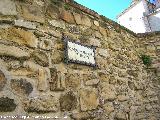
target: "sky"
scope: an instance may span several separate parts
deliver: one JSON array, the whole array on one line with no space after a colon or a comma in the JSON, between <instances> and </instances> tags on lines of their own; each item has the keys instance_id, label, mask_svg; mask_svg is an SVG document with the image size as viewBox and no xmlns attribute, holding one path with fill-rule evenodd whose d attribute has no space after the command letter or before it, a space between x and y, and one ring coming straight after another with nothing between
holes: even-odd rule
<instances>
[{"instance_id":1,"label":"sky","mask_svg":"<svg viewBox=\"0 0 160 120\"><path fill-rule=\"evenodd\" d=\"M80 4L85 6L95 11L101 15L107 16L106 17L111 19L115 21L116 21L116 18L118 14L119 14L129 6L132 0L74 0L79 3L80 3Z\"/></svg>"}]
</instances>

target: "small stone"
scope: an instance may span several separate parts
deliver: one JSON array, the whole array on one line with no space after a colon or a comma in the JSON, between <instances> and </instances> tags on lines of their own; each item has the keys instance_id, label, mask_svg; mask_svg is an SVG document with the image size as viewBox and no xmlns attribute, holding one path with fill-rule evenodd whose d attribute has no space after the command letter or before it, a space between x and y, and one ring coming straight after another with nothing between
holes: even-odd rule
<instances>
[{"instance_id":1,"label":"small stone","mask_svg":"<svg viewBox=\"0 0 160 120\"><path fill-rule=\"evenodd\" d=\"M25 101L24 103L25 111L29 112L44 113L53 112L57 112L59 109L59 103L58 99L54 96L50 95L45 95L43 96L37 96L39 97L32 98L28 101Z\"/></svg>"},{"instance_id":2,"label":"small stone","mask_svg":"<svg viewBox=\"0 0 160 120\"><path fill-rule=\"evenodd\" d=\"M48 23L54 27L65 29L66 27L64 22L63 21L51 20L52 21L48 21L50 22Z\"/></svg>"},{"instance_id":3,"label":"small stone","mask_svg":"<svg viewBox=\"0 0 160 120\"><path fill-rule=\"evenodd\" d=\"M101 95L103 98L103 99L107 100L112 101L116 99L116 94L115 87L113 85L106 83L102 83L101 87L101 91L102 91Z\"/></svg>"},{"instance_id":4,"label":"small stone","mask_svg":"<svg viewBox=\"0 0 160 120\"><path fill-rule=\"evenodd\" d=\"M90 118L90 115L86 112L82 112L78 113L74 113L71 115L71 119L72 118L76 120L85 120Z\"/></svg>"},{"instance_id":5,"label":"small stone","mask_svg":"<svg viewBox=\"0 0 160 120\"><path fill-rule=\"evenodd\" d=\"M60 18L65 21L69 23L73 23L71 24L75 23L74 18L71 12L70 12L63 10L61 12Z\"/></svg>"},{"instance_id":6,"label":"small stone","mask_svg":"<svg viewBox=\"0 0 160 120\"><path fill-rule=\"evenodd\" d=\"M71 111L77 108L77 106L78 102L76 97L74 93L71 91L69 91L69 92L61 96L59 102L60 100L60 107L62 111Z\"/></svg>"},{"instance_id":7,"label":"small stone","mask_svg":"<svg viewBox=\"0 0 160 120\"><path fill-rule=\"evenodd\" d=\"M102 35L97 31L94 33L96 38L102 38Z\"/></svg>"},{"instance_id":8,"label":"small stone","mask_svg":"<svg viewBox=\"0 0 160 120\"><path fill-rule=\"evenodd\" d=\"M30 29L36 29L36 25L32 22L25 21L21 20L15 20L14 23L15 26L22 27Z\"/></svg>"},{"instance_id":9,"label":"small stone","mask_svg":"<svg viewBox=\"0 0 160 120\"><path fill-rule=\"evenodd\" d=\"M10 112L15 110L17 105L15 104L14 99L11 99L7 97L1 97L0 100L0 112Z\"/></svg>"},{"instance_id":10,"label":"small stone","mask_svg":"<svg viewBox=\"0 0 160 120\"><path fill-rule=\"evenodd\" d=\"M51 54L51 60L52 64L57 64L63 62L64 58L64 52L62 51L57 50L55 51Z\"/></svg>"},{"instance_id":11,"label":"small stone","mask_svg":"<svg viewBox=\"0 0 160 120\"><path fill-rule=\"evenodd\" d=\"M23 50L17 47L12 46L8 46L1 44L0 45L0 56L8 56L18 58L29 58L30 56L30 54Z\"/></svg>"},{"instance_id":12,"label":"small stone","mask_svg":"<svg viewBox=\"0 0 160 120\"><path fill-rule=\"evenodd\" d=\"M116 112L115 119L118 120L127 120L126 115L124 112L118 112L117 114Z\"/></svg>"},{"instance_id":13,"label":"small stone","mask_svg":"<svg viewBox=\"0 0 160 120\"><path fill-rule=\"evenodd\" d=\"M73 13L75 20L78 25L82 24L82 22L81 15L76 13Z\"/></svg>"},{"instance_id":14,"label":"small stone","mask_svg":"<svg viewBox=\"0 0 160 120\"><path fill-rule=\"evenodd\" d=\"M45 52L36 50L36 51L33 52L32 55L35 61L35 62L44 67L45 67L49 66L49 62L47 54Z\"/></svg>"},{"instance_id":15,"label":"small stone","mask_svg":"<svg viewBox=\"0 0 160 120\"><path fill-rule=\"evenodd\" d=\"M99 48L96 50L98 50L98 54L102 57L106 58L110 57L110 55L107 49L103 49Z\"/></svg>"},{"instance_id":16,"label":"small stone","mask_svg":"<svg viewBox=\"0 0 160 120\"><path fill-rule=\"evenodd\" d=\"M85 85L90 86L97 85L98 84L100 80L98 79L91 79L93 80L89 80L85 82Z\"/></svg>"},{"instance_id":17,"label":"small stone","mask_svg":"<svg viewBox=\"0 0 160 120\"><path fill-rule=\"evenodd\" d=\"M7 82L7 80L3 72L0 70L0 91L2 91L5 86Z\"/></svg>"},{"instance_id":18,"label":"small stone","mask_svg":"<svg viewBox=\"0 0 160 120\"><path fill-rule=\"evenodd\" d=\"M24 79L12 79L11 82L11 87L17 94L24 95L28 95L33 91L33 87L31 83Z\"/></svg>"},{"instance_id":19,"label":"small stone","mask_svg":"<svg viewBox=\"0 0 160 120\"><path fill-rule=\"evenodd\" d=\"M47 77L46 70L42 69L39 69L38 80L38 90L43 91L45 91L47 88Z\"/></svg>"},{"instance_id":20,"label":"small stone","mask_svg":"<svg viewBox=\"0 0 160 120\"><path fill-rule=\"evenodd\" d=\"M99 22L94 20L94 25L99 26Z\"/></svg>"},{"instance_id":21,"label":"small stone","mask_svg":"<svg viewBox=\"0 0 160 120\"><path fill-rule=\"evenodd\" d=\"M99 103L98 94L97 90L95 89L80 89L80 106L82 111L86 111L96 109Z\"/></svg>"},{"instance_id":22,"label":"small stone","mask_svg":"<svg viewBox=\"0 0 160 120\"><path fill-rule=\"evenodd\" d=\"M148 50L146 51L151 51L151 52L156 50L156 47L153 45L148 45L146 49Z\"/></svg>"},{"instance_id":23,"label":"small stone","mask_svg":"<svg viewBox=\"0 0 160 120\"><path fill-rule=\"evenodd\" d=\"M5 15L17 15L17 12L15 2L11 0L0 0L0 14Z\"/></svg>"},{"instance_id":24,"label":"small stone","mask_svg":"<svg viewBox=\"0 0 160 120\"><path fill-rule=\"evenodd\" d=\"M106 29L105 29L101 27L99 27L99 30L102 35L106 37L107 35Z\"/></svg>"},{"instance_id":25,"label":"small stone","mask_svg":"<svg viewBox=\"0 0 160 120\"><path fill-rule=\"evenodd\" d=\"M90 18L84 15L80 18L82 19L82 24L86 26L91 27L92 24L90 19L88 19Z\"/></svg>"},{"instance_id":26,"label":"small stone","mask_svg":"<svg viewBox=\"0 0 160 120\"><path fill-rule=\"evenodd\" d=\"M93 38L89 38L90 43L89 41L90 45L94 46L101 47L101 43L99 39Z\"/></svg>"},{"instance_id":27,"label":"small stone","mask_svg":"<svg viewBox=\"0 0 160 120\"><path fill-rule=\"evenodd\" d=\"M47 39L41 39L42 41L40 43L39 47L42 49L47 50L51 50L53 48L53 44L51 40Z\"/></svg>"},{"instance_id":28,"label":"small stone","mask_svg":"<svg viewBox=\"0 0 160 120\"><path fill-rule=\"evenodd\" d=\"M118 95L117 99L118 97L118 101L123 102L128 100L130 98L128 96L122 95Z\"/></svg>"},{"instance_id":29,"label":"small stone","mask_svg":"<svg viewBox=\"0 0 160 120\"><path fill-rule=\"evenodd\" d=\"M105 104L104 107L106 113L109 114L114 111L114 107L112 102L109 102Z\"/></svg>"}]
</instances>

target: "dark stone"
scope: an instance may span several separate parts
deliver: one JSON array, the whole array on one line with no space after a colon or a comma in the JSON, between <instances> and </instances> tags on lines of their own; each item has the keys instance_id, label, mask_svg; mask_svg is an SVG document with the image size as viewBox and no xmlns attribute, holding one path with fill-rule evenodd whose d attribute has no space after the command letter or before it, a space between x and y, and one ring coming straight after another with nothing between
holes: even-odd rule
<instances>
[{"instance_id":1,"label":"dark stone","mask_svg":"<svg viewBox=\"0 0 160 120\"><path fill-rule=\"evenodd\" d=\"M67 93L66 94L61 96L60 99L60 107L62 111L70 111L74 110L77 106L77 99L73 92L71 91Z\"/></svg>"},{"instance_id":2,"label":"dark stone","mask_svg":"<svg viewBox=\"0 0 160 120\"><path fill-rule=\"evenodd\" d=\"M45 52L41 51L34 51L32 54L34 58L35 62L44 67L45 67L49 66L49 62L48 57Z\"/></svg>"},{"instance_id":3,"label":"dark stone","mask_svg":"<svg viewBox=\"0 0 160 120\"><path fill-rule=\"evenodd\" d=\"M4 73L0 70L0 91L2 91L4 87L7 82L7 78L6 80Z\"/></svg>"},{"instance_id":4,"label":"dark stone","mask_svg":"<svg viewBox=\"0 0 160 120\"><path fill-rule=\"evenodd\" d=\"M32 84L24 79L16 80L18 79L12 79L11 82L11 88L17 92L19 94L25 95L24 94L28 95L33 91L33 87Z\"/></svg>"},{"instance_id":5,"label":"dark stone","mask_svg":"<svg viewBox=\"0 0 160 120\"><path fill-rule=\"evenodd\" d=\"M2 97L1 99L0 97L0 112L9 112L14 111L17 105L14 103L14 99L11 99L7 97L6 98Z\"/></svg>"}]
</instances>

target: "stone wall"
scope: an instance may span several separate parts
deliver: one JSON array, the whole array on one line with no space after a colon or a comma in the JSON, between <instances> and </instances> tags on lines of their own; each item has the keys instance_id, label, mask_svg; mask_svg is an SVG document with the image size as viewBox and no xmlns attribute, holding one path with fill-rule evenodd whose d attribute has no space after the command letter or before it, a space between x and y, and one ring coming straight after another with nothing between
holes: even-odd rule
<instances>
[{"instance_id":1,"label":"stone wall","mask_svg":"<svg viewBox=\"0 0 160 120\"><path fill-rule=\"evenodd\" d=\"M156 120L160 119L159 111L160 109L157 90L159 86L155 86L153 81L154 79L158 80L157 73L152 71L148 71L139 56L142 52L146 52L143 42L147 42L148 38L144 37L138 37L117 24L106 19L95 12L84 7L70 0L4 0L0 0L0 115L1 119L7 119L4 117L17 117L18 120L23 116L27 116L29 120L31 120L39 116L43 117L48 116L42 119L51 119L58 118L62 120L145 120ZM73 63L65 64L64 59L64 42L62 39L63 36L68 36L72 41L79 42L84 45L96 46L96 56L97 68L87 66ZM154 56L158 59L157 55ZM152 37L148 39L152 40Z\"/></svg>"}]
</instances>

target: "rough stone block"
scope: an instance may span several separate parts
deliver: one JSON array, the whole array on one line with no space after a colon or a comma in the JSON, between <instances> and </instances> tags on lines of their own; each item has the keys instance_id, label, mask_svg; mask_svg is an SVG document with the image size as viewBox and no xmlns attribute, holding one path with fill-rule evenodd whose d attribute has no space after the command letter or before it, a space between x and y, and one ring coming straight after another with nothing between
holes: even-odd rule
<instances>
[{"instance_id":1,"label":"rough stone block","mask_svg":"<svg viewBox=\"0 0 160 120\"><path fill-rule=\"evenodd\" d=\"M48 21L50 22L48 23L54 27L65 29L66 27L64 22L63 21L51 20L52 21Z\"/></svg>"},{"instance_id":2,"label":"rough stone block","mask_svg":"<svg viewBox=\"0 0 160 120\"><path fill-rule=\"evenodd\" d=\"M86 111L96 109L99 104L98 93L99 92L95 89L80 89L80 93L79 91L80 95L80 106L82 111Z\"/></svg>"},{"instance_id":3,"label":"rough stone block","mask_svg":"<svg viewBox=\"0 0 160 120\"><path fill-rule=\"evenodd\" d=\"M42 40L39 45L40 48L45 50L49 50L53 49L53 42L52 41L48 39L43 38L40 40Z\"/></svg>"},{"instance_id":4,"label":"rough stone block","mask_svg":"<svg viewBox=\"0 0 160 120\"><path fill-rule=\"evenodd\" d=\"M24 96L24 95L28 95L33 91L33 87L31 83L24 79L12 79L10 85L11 83L11 88L18 94Z\"/></svg>"},{"instance_id":5,"label":"rough stone block","mask_svg":"<svg viewBox=\"0 0 160 120\"><path fill-rule=\"evenodd\" d=\"M4 45L2 44L0 44L0 56L8 56L18 58L29 58L30 56L30 54L23 50L17 47Z\"/></svg>"},{"instance_id":6,"label":"rough stone block","mask_svg":"<svg viewBox=\"0 0 160 120\"><path fill-rule=\"evenodd\" d=\"M60 97L60 107L62 111L71 111L77 108L77 105L78 103L76 95L71 91L69 91L69 92L65 94Z\"/></svg>"},{"instance_id":7,"label":"rough stone block","mask_svg":"<svg viewBox=\"0 0 160 120\"><path fill-rule=\"evenodd\" d=\"M91 27L92 25L90 18L84 15L80 18L82 19L82 24L88 27Z\"/></svg>"},{"instance_id":8,"label":"rough stone block","mask_svg":"<svg viewBox=\"0 0 160 120\"><path fill-rule=\"evenodd\" d=\"M72 118L76 120L85 120L90 118L90 117L89 113L85 112L81 112L79 113L75 113L71 115L71 119Z\"/></svg>"},{"instance_id":9,"label":"rough stone block","mask_svg":"<svg viewBox=\"0 0 160 120\"><path fill-rule=\"evenodd\" d=\"M107 49L103 49L99 48L96 50L98 50L98 54L102 57L106 58L110 57L110 55Z\"/></svg>"},{"instance_id":10,"label":"rough stone block","mask_svg":"<svg viewBox=\"0 0 160 120\"><path fill-rule=\"evenodd\" d=\"M17 105L15 104L14 99L11 99L7 97L1 97L0 100L0 112L10 112L15 110Z\"/></svg>"},{"instance_id":11,"label":"rough stone block","mask_svg":"<svg viewBox=\"0 0 160 120\"><path fill-rule=\"evenodd\" d=\"M128 100L130 98L127 96L123 95L119 95L117 96L118 100L118 101L123 102Z\"/></svg>"},{"instance_id":12,"label":"rough stone block","mask_svg":"<svg viewBox=\"0 0 160 120\"><path fill-rule=\"evenodd\" d=\"M49 84L50 82L50 90L53 91L61 91L65 89L66 88L65 83L65 74L62 72L54 68L51 68L50 70L51 78Z\"/></svg>"},{"instance_id":13,"label":"rough stone block","mask_svg":"<svg viewBox=\"0 0 160 120\"><path fill-rule=\"evenodd\" d=\"M25 111L29 112L44 113L53 112L57 112L59 109L59 104L58 100L55 96L49 95L46 95L42 96L37 96L39 97L32 98L29 100L24 102Z\"/></svg>"},{"instance_id":14,"label":"rough stone block","mask_svg":"<svg viewBox=\"0 0 160 120\"><path fill-rule=\"evenodd\" d=\"M103 99L107 100L112 101L116 99L116 95L115 88L113 85L106 83L102 83L101 87L101 91L102 91L101 95L103 98Z\"/></svg>"},{"instance_id":15,"label":"rough stone block","mask_svg":"<svg viewBox=\"0 0 160 120\"><path fill-rule=\"evenodd\" d=\"M89 86L93 86L98 84L100 80L98 79L92 79L87 81L86 80L85 85Z\"/></svg>"},{"instance_id":16,"label":"rough stone block","mask_svg":"<svg viewBox=\"0 0 160 120\"><path fill-rule=\"evenodd\" d=\"M81 15L76 13L73 13L74 17L75 20L78 25L82 24L82 22Z\"/></svg>"},{"instance_id":17,"label":"rough stone block","mask_svg":"<svg viewBox=\"0 0 160 120\"><path fill-rule=\"evenodd\" d=\"M100 39L94 38L89 38L89 41L90 45L97 46L97 47L101 47L101 43Z\"/></svg>"},{"instance_id":18,"label":"rough stone block","mask_svg":"<svg viewBox=\"0 0 160 120\"><path fill-rule=\"evenodd\" d=\"M115 119L120 120L127 120L126 115L126 113L124 112L118 112L117 114L116 112Z\"/></svg>"},{"instance_id":19,"label":"rough stone block","mask_svg":"<svg viewBox=\"0 0 160 120\"><path fill-rule=\"evenodd\" d=\"M15 26L22 27L30 29L36 29L36 27L35 23L22 20L15 20L14 23Z\"/></svg>"},{"instance_id":20,"label":"rough stone block","mask_svg":"<svg viewBox=\"0 0 160 120\"><path fill-rule=\"evenodd\" d=\"M2 91L5 86L7 82L7 80L3 72L0 70L0 91Z\"/></svg>"},{"instance_id":21,"label":"rough stone block","mask_svg":"<svg viewBox=\"0 0 160 120\"><path fill-rule=\"evenodd\" d=\"M38 90L43 91L45 91L47 88L47 75L46 70L42 69L39 69L38 80Z\"/></svg>"},{"instance_id":22,"label":"rough stone block","mask_svg":"<svg viewBox=\"0 0 160 120\"><path fill-rule=\"evenodd\" d=\"M63 10L61 12L60 18L65 21L69 23L73 23L71 24L75 23L74 18L71 12L70 12Z\"/></svg>"},{"instance_id":23,"label":"rough stone block","mask_svg":"<svg viewBox=\"0 0 160 120\"><path fill-rule=\"evenodd\" d=\"M17 12L15 2L11 0L0 0L0 14L7 15L17 15Z\"/></svg>"},{"instance_id":24,"label":"rough stone block","mask_svg":"<svg viewBox=\"0 0 160 120\"><path fill-rule=\"evenodd\" d=\"M94 25L99 26L99 22L95 20L94 19L94 23L93 21Z\"/></svg>"},{"instance_id":25,"label":"rough stone block","mask_svg":"<svg viewBox=\"0 0 160 120\"><path fill-rule=\"evenodd\" d=\"M109 102L105 104L104 107L106 113L109 114L113 112L114 112L114 107L112 102Z\"/></svg>"},{"instance_id":26,"label":"rough stone block","mask_svg":"<svg viewBox=\"0 0 160 120\"><path fill-rule=\"evenodd\" d=\"M36 51L33 52L32 55L35 61L35 62L44 67L50 66L49 65L49 60L47 54L45 52L36 50Z\"/></svg>"}]
</instances>

